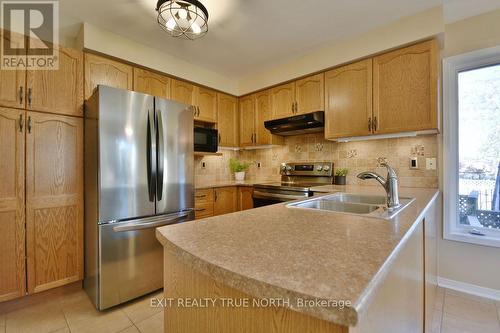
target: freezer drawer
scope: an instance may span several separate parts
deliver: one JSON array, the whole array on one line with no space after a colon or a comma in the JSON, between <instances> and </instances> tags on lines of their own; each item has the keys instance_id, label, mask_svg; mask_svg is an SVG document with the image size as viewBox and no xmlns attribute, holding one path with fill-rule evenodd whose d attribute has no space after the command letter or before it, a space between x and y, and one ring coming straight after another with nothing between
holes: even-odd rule
<instances>
[{"instance_id":1,"label":"freezer drawer","mask_svg":"<svg viewBox=\"0 0 500 333\"><path fill-rule=\"evenodd\" d=\"M96 307L102 310L135 298L156 290L163 287L163 249L155 235L155 229L160 226L188 221L194 219L193 211L187 211L123 222L99 225L99 262L98 301Z\"/></svg>"}]
</instances>

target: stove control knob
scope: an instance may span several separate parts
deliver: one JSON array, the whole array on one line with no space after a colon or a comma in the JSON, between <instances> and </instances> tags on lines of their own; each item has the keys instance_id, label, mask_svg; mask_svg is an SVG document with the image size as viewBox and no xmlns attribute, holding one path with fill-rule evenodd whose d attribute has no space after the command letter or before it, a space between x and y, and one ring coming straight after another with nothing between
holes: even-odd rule
<instances>
[{"instance_id":1,"label":"stove control knob","mask_svg":"<svg viewBox=\"0 0 500 333\"><path fill-rule=\"evenodd\" d=\"M326 165L324 165L323 168L324 171L329 171L330 170L330 166Z\"/></svg>"},{"instance_id":2,"label":"stove control knob","mask_svg":"<svg viewBox=\"0 0 500 333\"><path fill-rule=\"evenodd\" d=\"M286 171L292 171L292 167L287 165L286 167Z\"/></svg>"},{"instance_id":3,"label":"stove control knob","mask_svg":"<svg viewBox=\"0 0 500 333\"><path fill-rule=\"evenodd\" d=\"M317 171L322 171L323 170L323 166L322 165L318 165L316 168Z\"/></svg>"},{"instance_id":4,"label":"stove control knob","mask_svg":"<svg viewBox=\"0 0 500 333\"><path fill-rule=\"evenodd\" d=\"M286 171L286 165L282 165L281 168L282 171Z\"/></svg>"}]
</instances>

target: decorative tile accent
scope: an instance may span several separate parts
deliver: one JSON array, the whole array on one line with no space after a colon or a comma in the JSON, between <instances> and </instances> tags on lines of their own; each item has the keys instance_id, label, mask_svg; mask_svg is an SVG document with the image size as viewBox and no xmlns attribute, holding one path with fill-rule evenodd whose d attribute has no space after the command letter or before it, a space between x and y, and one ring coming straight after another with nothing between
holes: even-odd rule
<instances>
[{"instance_id":1,"label":"decorative tile accent","mask_svg":"<svg viewBox=\"0 0 500 333\"><path fill-rule=\"evenodd\" d=\"M334 162L336 168L349 168L347 179L348 184L363 185L377 185L378 183L356 179L356 175L360 172L369 170L377 172L385 176L385 168L380 168L377 158L384 157L390 165L394 167L400 178L400 186L438 188L438 170L425 170L425 158L438 156L438 144L436 135L374 140L342 143L325 140L322 133L286 137L284 145L265 149L234 151L223 151L223 156L209 156L195 158L195 178L204 180L202 182L233 180L234 176L229 172L228 161L232 157L248 162L257 161L262 162L261 169L252 164L245 179L252 180L280 180L279 167L281 162L304 162L320 160L329 160ZM409 169L408 157L418 155L420 169L415 170ZM201 165L201 160L206 161L207 167L202 170Z\"/></svg>"}]
</instances>

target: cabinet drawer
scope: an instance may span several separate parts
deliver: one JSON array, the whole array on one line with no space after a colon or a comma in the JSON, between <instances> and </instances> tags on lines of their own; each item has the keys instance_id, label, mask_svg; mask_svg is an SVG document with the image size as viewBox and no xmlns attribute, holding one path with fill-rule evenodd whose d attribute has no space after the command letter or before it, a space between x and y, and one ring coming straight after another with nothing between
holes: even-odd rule
<instances>
[{"instance_id":1,"label":"cabinet drawer","mask_svg":"<svg viewBox=\"0 0 500 333\"><path fill-rule=\"evenodd\" d=\"M195 204L195 218L197 219L206 217L213 216L214 210L213 202L207 202L205 203Z\"/></svg>"},{"instance_id":2,"label":"cabinet drawer","mask_svg":"<svg viewBox=\"0 0 500 333\"><path fill-rule=\"evenodd\" d=\"M208 202L213 203L214 199L214 193L212 188L208 189L200 189L195 191L195 206L198 206L199 204L208 203Z\"/></svg>"}]
</instances>

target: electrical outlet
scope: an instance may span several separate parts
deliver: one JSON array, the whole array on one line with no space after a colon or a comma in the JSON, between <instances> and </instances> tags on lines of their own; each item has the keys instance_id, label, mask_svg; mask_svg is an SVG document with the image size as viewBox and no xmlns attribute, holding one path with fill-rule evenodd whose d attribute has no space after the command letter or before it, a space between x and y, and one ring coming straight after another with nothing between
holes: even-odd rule
<instances>
[{"instance_id":1,"label":"electrical outlet","mask_svg":"<svg viewBox=\"0 0 500 333\"><path fill-rule=\"evenodd\" d=\"M206 162L202 162L201 167L203 169L207 168L206 167Z\"/></svg>"},{"instance_id":2,"label":"electrical outlet","mask_svg":"<svg viewBox=\"0 0 500 333\"><path fill-rule=\"evenodd\" d=\"M259 162L255 163L257 164L257 168L261 168L261 163Z\"/></svg>"},{"instance_id":3,"label":"electrical outlet","mask_svg":"<svg viewBox=\"0 0 500 333\"><path fill-rule=\"evenodd\" d=\"M426 169L429 170L436 170L436 158L426 158Z\"/></svg>"},{"instance_id":4,"label":"electrical outlet","mask_svg":"<svg viewBox=\"0 0 500 333\"><path fill-rule=\"evenodd\" d=\"M410 157L410 167L408 168L413 169L418 169L418 158L416 157Z\"/></svg>"}]
</instances>

